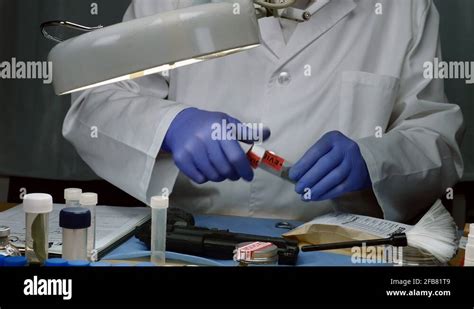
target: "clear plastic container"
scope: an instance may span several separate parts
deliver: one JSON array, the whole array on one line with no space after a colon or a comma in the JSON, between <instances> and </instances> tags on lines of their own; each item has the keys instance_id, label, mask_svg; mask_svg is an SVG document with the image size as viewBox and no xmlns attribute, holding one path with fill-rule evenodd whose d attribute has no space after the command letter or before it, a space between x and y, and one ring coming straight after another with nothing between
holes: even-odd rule
<instances>
[{"instance_id":1,"label":"clear plastic container","mask_svg":"<svg viewBox=\"0 0 474 309\"><path fill-rule=\"evenodd\" d=\"M88 209L81 207L68 207L61 210L59 220L59 226L62 227L62 258L68 260L84 260L88 258L88 229L91 224L91 214Z\"/></svg>"},{"instance_id":2,"label":"clear plastic container","mask_svg":"<svg viewBox=\"0 0 474 309\"><path fill-rule=\"evenodd\" d=\"M78 188L68 188L64 190L65 207L80 207L80 199L82 192L82 190Z\"/></svg>"},{"instance_id":3,"label":"clear plastic container","mask_svg":"<svg viewBox=\"0 0 474 309\"><path fill-rule=\"evenodd\" d=\"M87 256L90 261L97 261L98 258L96 248L96 206L98 202L98 196L96 193L92 193L88 192L89 193L82 193L80 200L80 205L90 211L91 219L91 224L87 232Z\"/></svg>"},{"instance_id":4,"label":"clear plastic container","mask_svg":"<svg viewBox=\"0 0 474 309\"><path fill-rule=\"evenodd\" d=\"M49 240L49 214L52 210L53 206L52 196L48 194L35 193L25 195L23 201L23 208L25 212L26 231L25 244L25 254L30 264L34 264L43 263L48 258Z\"/></svg>"},{"instance_id":5,"label":"clear plastic container","mask_svg":"<svg viewBox=\"0 0 474 309\"><path fill-rule=\"evenodd\" d=\"M165 260L166 248L166 239L167 217L167 211L169 204L169 199L166 197L160 196L156 196L151 199L151 256L150 261L154 264L160 266L165 265L166 259Z\"/></svg>"}]
</instances>

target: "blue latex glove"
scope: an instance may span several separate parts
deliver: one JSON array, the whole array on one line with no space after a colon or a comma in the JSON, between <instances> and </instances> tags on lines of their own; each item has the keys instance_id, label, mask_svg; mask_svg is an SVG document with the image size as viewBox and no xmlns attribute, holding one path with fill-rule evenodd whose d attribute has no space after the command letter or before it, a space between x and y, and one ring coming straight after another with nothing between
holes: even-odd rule
<instances>
[{"instance_id":1,"label":"blue latex glove","mask_svg":"<svg viewBox=\"0 0 474 309\"><path fill-rule=\"evenodd\" d=\"M234 181L238 180L242 178L247 181L253 180L253 171L244 152L236 139L230 140L213 140L212 134L216 124L221 125L223 120L229 123L240 124L240 121L224 113L206 111L193 108L188 108L179 113L172 122L163 141L162 150L172 153L175 163L180 170L192 180L199 184L209 181L216 182L220 182L228 179ZM270 130L264 130L263 135L263 140L267 139L270 135ZM242 142L251 142L242 140Z\"/></svg>"},{"instance_id":2,"label":"blue latex glove","mask_svg":"<svg viewBox=\"0 0 474 309\"><path fill-rule=\"evenodd\" d=\"M295 191L302 195L302 199L306 201L319 201L336 198L346 193L367 189L371 186L371 182L367 167L357 144L343 134L337 131L333 131L326 134L306 152L304 156L290 169L290 178L296 182Z\"/></svg>"}]
</instances>

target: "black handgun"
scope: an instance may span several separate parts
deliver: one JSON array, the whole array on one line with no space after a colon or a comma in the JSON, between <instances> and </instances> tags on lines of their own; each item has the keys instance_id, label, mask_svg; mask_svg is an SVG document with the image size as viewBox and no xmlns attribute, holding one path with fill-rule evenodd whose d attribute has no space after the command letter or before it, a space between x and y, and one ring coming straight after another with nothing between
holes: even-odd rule
<instances>
[{"instance_id":1,"label":"black handgun","mask_svg":"<svg viewBox=\"0 0 474 309\"><path fill-rule=\"evenodd\" d=\"M168 211L166 247L168 251L216 259L224 259L228 260L233 258L233 252L237 244L256 241L265 242L270 242L278 247L279 264L284 265L296 265L299 250L297 241L281 238L229 232L229 230L223 230L204 228L194 226L194 218L190 214L178 209L169 209ZM137 238L144 242L147 247L150 247L151 234L150 223L147 223L139 228L136 234Z\"/></svg>"}]
</instances>

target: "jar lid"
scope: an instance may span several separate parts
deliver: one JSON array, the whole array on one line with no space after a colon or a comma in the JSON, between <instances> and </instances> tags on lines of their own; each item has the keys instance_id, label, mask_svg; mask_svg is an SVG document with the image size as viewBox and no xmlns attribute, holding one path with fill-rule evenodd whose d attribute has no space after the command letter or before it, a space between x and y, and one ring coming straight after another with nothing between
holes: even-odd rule
<instances>
[{"instance_id":1,"label":"jar lid","mask_svg":"<svg viewBox=\"0 0 474 309\"><path fill-rule=\"evenodd\" d=\"M167 209L169 206L169 199L168 197L160 196L155 196L151 198L151 205L150 203L151 208L156 209Z\"/></svg>"},{"instance_id":2,"label":"jar lid","mask_svg":"<svg viewBox=\"0 0 474 309\"><path fill-rule=\"evenodd\" d=\"M70 229L82 229L90 227L91 223L91 215L90 211L86 208L80 207L68 207L60 210L59 222L59 226L63 228Z\"/></svg>"},{"instance_id":3,"label":"jar lid","mask_svg":"<svg viewBox=\"0 0 474 309\"><path fill-rule=\"evenodd\" d=\"M235 261L247 264L267 264L276 263L278 260L278 247L272 243L256 242L245 242L237 245L234 251L234 259Z\"/></svg>"},{"instance_id":4,"label":"jar lid","mask_svg":"<svg viewBox=\"0 0 474 309\"><path fill-rule=\"evenodd\" d=\"M9 267L19 267L26 266L28 262L26 257L22 256L9 256L11 257L6 257L4 260L4 266Z\"/></svg>"},{"instance_id":5,"label":"jar lid","mask_svg":"<svg viewBox=\"0 0 474 309\"><path fill-rule=\"evenodd\" d=\"M70 260L72 261L68 261L68 266L71 267L86 267L90 265L89 261L85 260Z\"/></svg>"},{"instance_id":6,"label":"jar lid","mask_svg":"<svg viewBox=\"0 0 474 309\"><path fill-rule=\"evenodd\" d=\"M98 195L95 193L89 192L85 192L87 193L82 193L80 199L80 204L86 206L92 206L97 205L98 201Z\"/></svg>"},{"instance_id":7,"label":"jar lid","mask_svg":"<svg viewBox=\"0 0 474 309\"><path fill-rule=\"evenodd\" d=\"M48 194L38 193L34 193L32 194L26 194L23 199L23 208L26 213L34 213L38 214L51 212L53 208L53 201L52 196Z\"/></svg>"},{"instance_id":8,"label":"jar lid","mask_svg":"<svg viewBox=\"0 0 474 309\"><path fill-rule=\"evenodd\" d=\"M67 202L67 200L79 201L82 193L82 189L76 188L68 188L64 190L64 198Z\"/></svg>"},{"instance_id":9,"label":"jar lid","mask_svg":"<svg viewBox=\"0 0 474 309\"><path fill-rule=\"evenodd\" d=\"M60 258L49 258L51 259L47 259L44 263L44 266L53 267L63 267L68 265L68 264L67 260Z\"/></svg>"},{"instance_id":10,"label":"jar lid","mask_svg":"<svg viewBox=\"0 0 474 309\"><path fill-rule=\"evenodd\" d=\"M1 238L8 237L10 234L10 227L6 226L0 226L0 236Z\"/></svg>"}]
</instances>

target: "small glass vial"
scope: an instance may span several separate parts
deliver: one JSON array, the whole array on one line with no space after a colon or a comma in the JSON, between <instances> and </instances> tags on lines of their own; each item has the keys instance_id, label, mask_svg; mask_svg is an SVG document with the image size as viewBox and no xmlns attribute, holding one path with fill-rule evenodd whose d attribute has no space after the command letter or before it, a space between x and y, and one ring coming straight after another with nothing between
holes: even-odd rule
<instances>
[{"instance_id":1,"label":"small glass vial","mask_svg":"<svg viewBox=\"0 0 474 309\"><path fill-rule=\"evenodd\" d=\"M9 241L10 232L10 228L6 226L0 226L0 255L3 256L21 256L21 254L19 250Z\"/></svg>"},{"instance_id":2,"label":"small glass vial","mask_svg":"<svg viewBox=\"0 0 474 309\"><path fill-rule=\"evenodd\" d=\"M48 238L49 234L49 214L53 208L53 203L52 196L48 194L35 193L25 195L23 201L23 208L25 213L26 229L25 250L25 254L30 264L35 264L42 263L48 258L49 240Z\"/></svg>"},{"instance_id":3,"label":"small glass vial","mask_svg":"<svg viewBox=\"0 0 474 309\"><path fill-rule=\"evenodd\" d=\"M82 192L82 190L78 188L68 188L64 190L65 207L79 207L80 205L80 199Z\"/></svg>"},{"instance_id":4,"label":"small glass vial","mask_svg":"<svg viewBox=\"0 0 474 309\"><path fill-rule=\"evenodd\" d=\"M246 242L237 245L234 251L234 261L238 262L240 266L274 266L278 265L278 247L272 243L250 242Z\"/></svg>"},{"instance_id":5,"label":"small glass vial","mask_svg":"<svg viewBox=\"0 0 474 309\"><path fill-rule=\"evenodd\" d=\"M88 239L87 244L87 256L90 261L97 261L96 240L95 241L96 231L96 206L98 202L98 196L96 193L92 193L88 192L89 193L82 193L80 200L80 205L90 211L91 219L91 224L88 230L87 235Z\"/></svg>"},{"instance_id":6,"label":"small glass vial","mask_svg":"<svg viewBox=\"0 0 474 309\"><path fill-rule=\"evenodd\" d=\"M165 265L166 243L167 217L167 210L169 205L169 201L168 197L156 196L151 198L151 242L151 257L150 261L154 264L158 266Z\"/></svg>"},{"instance_id":7,"label":"small glass vial","mask_svg":"<svg viewBox=\"0 0 474 309\"><path fill-rule=\"evenodd\" d=\"M59 226L62 227L62 258L66 260L83 260L87 259L88 247L87 249L88 239L88 229L91 224L91 214L88 209L81 207L68 207L61 210L59 218Z\"/></svg>"}]
</instances>

